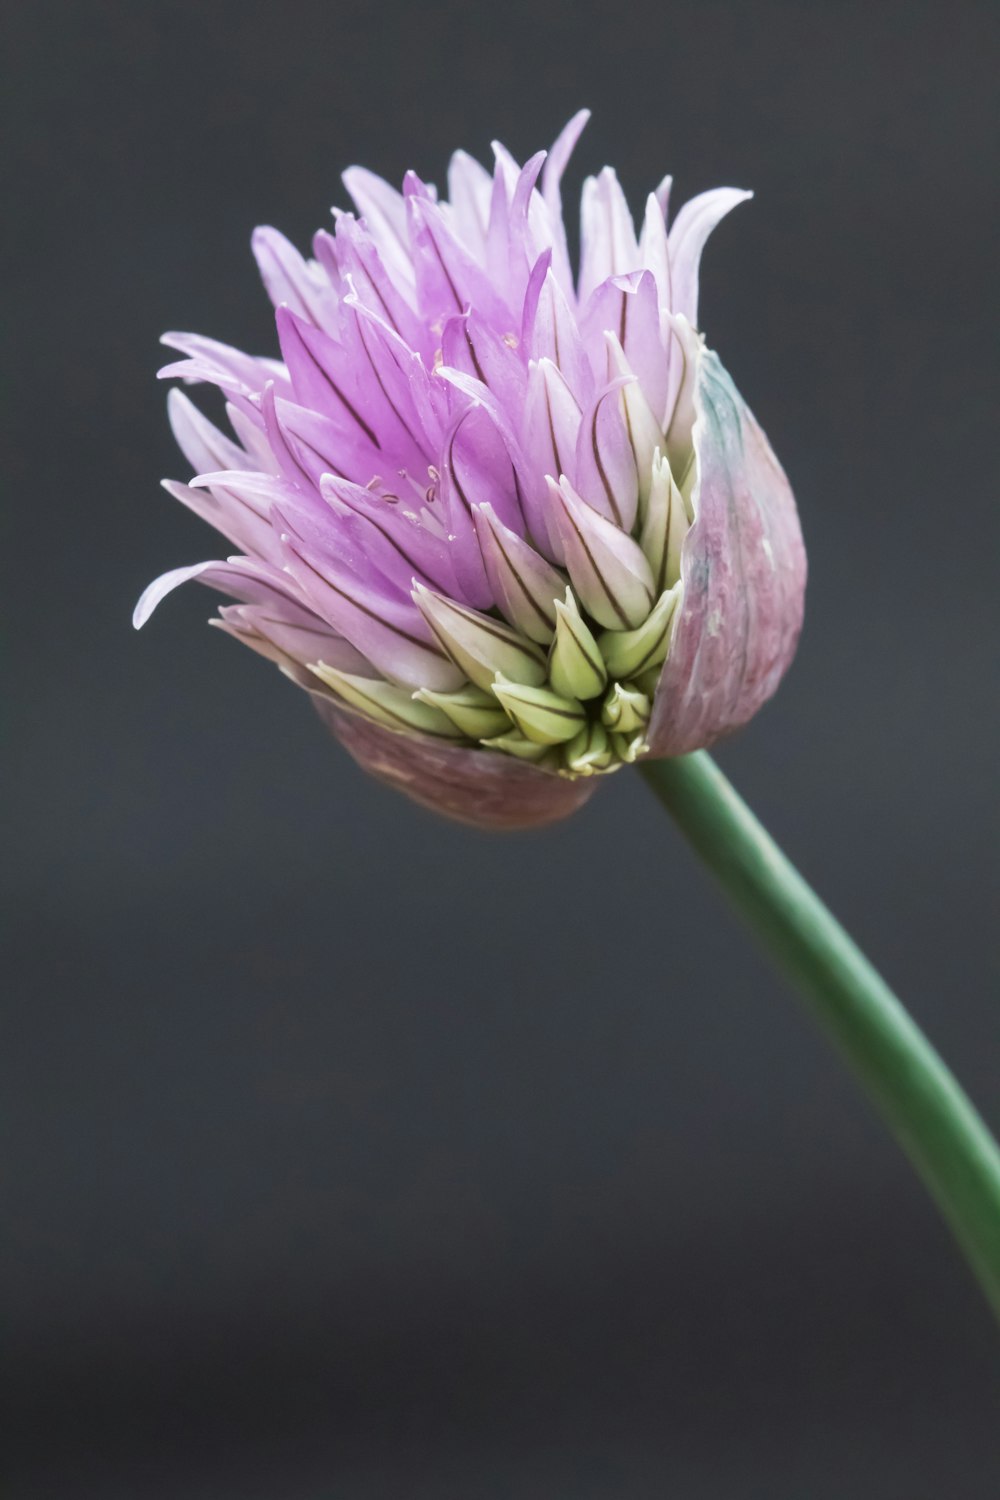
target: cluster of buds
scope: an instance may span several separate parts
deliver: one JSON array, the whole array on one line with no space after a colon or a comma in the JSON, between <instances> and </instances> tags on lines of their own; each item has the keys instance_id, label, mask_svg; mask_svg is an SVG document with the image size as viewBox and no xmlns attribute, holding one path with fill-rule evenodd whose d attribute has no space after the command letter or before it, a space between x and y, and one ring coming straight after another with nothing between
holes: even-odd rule
<instances>
[{"instance_id":1,"label":"cluster of buds","mask_svg":"<svg viewBox=\"0 0 1000 1500\"><path fill-rule=\"evenodd\" d=\"M362 764L418 799L463 819L494 826L543 822L573 809L601 776L643 756L685 754L745 722L774 690L793 655L801 622L805 563L793 497L764 436L697 329L698 268L703 244L718 220L748 194L723 188L691 200L668 227L669 178L649 197L639 234L611 169L584 184L579 276L570 267L559 182L586 115L580 113L552 148L521 167L498 145L492 174L461 152L451 160L448 203L410 172L401 192L357 167L344 175L359 214L336 213L335 234L318 233L309 262L273 229L257 230L253 247L275 309L282 361L256 358L191 334L166 336L185 357L161 373L221 387L236 440L216 429L179 391L170 393L171 423L197 477L167 488L239 547L239 555L167 573L139 601L137 624L174 585L195 577L235 598L214 623L264 655L310 693L339 738Z\"/></svg>"},{"instance_id":2,"label":"cluster of buds","mask_svg":"<svg viewBox=\"0 0 1000 1500\"><path fill-rule=\"evenodd\" d=\"M642 508L631 502L639 531L638 542L582 499L565 476L549 481L552 508L570 579L500 520L490 503L471 507L485 568L500 610L487 615L416 581L411 596L460 681L437 689L425 685L413 692L386 679L343 671L321 661L310 669L346 703L391 730L434 735L462 743L481 745L570 778L610 772L644 754L652 704L681 596L680 549L692 517L665 455L656 449Z\"/></svg>"}]
</instances>

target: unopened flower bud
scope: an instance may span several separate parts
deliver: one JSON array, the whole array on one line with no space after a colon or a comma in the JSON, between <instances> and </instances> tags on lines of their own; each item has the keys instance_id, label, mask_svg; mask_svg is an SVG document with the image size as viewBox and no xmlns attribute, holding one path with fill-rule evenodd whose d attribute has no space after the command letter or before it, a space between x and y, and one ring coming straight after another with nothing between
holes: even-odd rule
<instances>
[{"instance_id":1,"label":"unopened flower bud","mask_svg":"<svg viewBox=\"0 0 1000 1500\"><path fill-rule=\"evenodd\" d=\"M619 761L625 764L632 764L650 749L642 730L631 734L618 733L614 732L610 734L609 738Z\"/></svg>"},{"instance_id":2,"label":"unopened flower bud","mask_svg":"<svg viewBox=\"0 0 1000 1500\"><path fill-rule=\"evenodd\" d=\"M493 692L517 727L531 740L547 746L559 744L573 739L586 721L586 715L580 703L548 689L513 683L499 677L493 686Z\"/></svg>"},{"instance_id":3,"label":"unopened flower bud","mask_svg":"<svg viewBox=\"0 0 1000 1500\"><path fill-rule=\"evenodd\" d=\"M592 721L571 741L566 745L564 753L564 764L567 771L579 775L592 775L598 772L607 770L615 763L615 753L607 731L601 723Z\"/></svg>"},{"instance_id":4,"label":"unopened flower bud","mask_svg":"<svg viewBox=\"0 0 1000 1500\"><path fill-rule=\"evenodd\" d=\"M499 608L509 622L531 640L547 645L552 639L556 625L555 601L563 587L563 577L528 543L500 521L491 505L487 503L472 509L480 547L487 575Z\"/></svg>"},{"instance_id":5,"label":"unopened flower bud","mask_svg":"<svg viewBox=\"0 0 1000 1500\"><path fill-rule=\"evenodd\" d=\"M567 697L586 701L599 695L606 686L608 674L597 641L582 617L571 589L567 588L564 602L556 600L557 627L549 662L549 677L555 690Z\"/></svg>"},{"instance_id":6,"label":"unopened flower bud","mask_svg":"<svg viewBox=\"0 0 1000 1500\"><path fill-rule=\"evenodd\" d=\"M681 492L675 481L667 457L657 449L651 466L652 482L643 510L640 545L651 567L656 587L661 590L672 587L680 577L681 547L689 529L689 520Z\"/></svg>"},{"instance_id":7,"label":"unopened flower bud","mask_svg":"<svg viewBox=\"0 0 1000 1500\"><path fill-rule=\"evenodd\" d=\"M490 617L455 602L416 583L413 598L434 635L451 660L476 684L486 690L490 689L498 672L515 681L530 684L542 684L547 674L545 656L538 648L513 630Z\"/></svg>"},{"instance_id":8,"label":"unopened flower bud","mask_svg":"<svg viewBox=\"0 0 1000 1500\"><path fill-rule=\"evenodd\" d=\"M416 701L409 691L381 679L368 678L342 672L320 661L308 669L351 706L393 730L428 733L446 738L459 739L465 737L464 731L440 710L424 701Z\"/></svg>"},{"instance_id":9,"label":"unopened flower bud","mask_svg":"<svg viewBox=\"0 0 1000 1500\"><path fill-rule=\"evenodd\" d=\"M633 684L615 682L604 701L601 716L603 724L609 729L621 735L628 735L645 727L649 721L651 707L649 698Z\"/></svg>"},{"instance_id":10,"label":"unopened flower bud","mask_svg":"<svg viewBox=\"0 0 1000 1500\"><path fill-rule=\"evenodd\" d=\"M498 750L517 759L536 765L548 765L554 768L558 765L558 758L552 747L528 738L519 730L514 729L503 735L483 740L481 743L488 748Z\"/></svg>"},{"instance_id":11,"label":"unopened flower bud","mask_svg":"<svg viewBox=\"0 0 1000 1500\"><path fill-rule=\"evenodd\" d=\"M616 334L607 331L604 335L607 353L607 372L609 380L628 377L620 392L629 440L634 455L638 479L639 505L643 505L649 492L653 457L663 438L660 426L626 357Z\"/></svg>"},{"instance_id":12,"label":"unopened flower bud","mask_svg":"<svg viewBox=\"0 0 1000 1500\"><path fill-rule=\"evenodd\" d=\"M598 638L598 645L610 676L617 679L634 678L652 668L659 667L667 656L672 618L682 595L680 583L662 594L644 623L633 631L605 631Z\"/></svg>"},{"instance_id":13,"label":"unopened flower bud","mask_svg":"<svg viewBox=\"0 0 1000 1500\"><path fill-rule=\"evenodd\" d=\"M477 741L504 733L510 727L510 719L498 703L494 695L471 683L455 693L437 693L425 688L414 694L414 698L439 710L450 720L463 735Z\"/></svg>"},{"instance_id":14,"label":"unopened flower bud","mask_svg":"<svg viewBox=\"0 0 1000 1500\"><path fill-rule=\"evenodd\" d=\"M584 606L597 622L609 628L633 629L646 618L654 600L653 576L640 548L631 538L579 497L565 478L558 485L549 478L549 490L556 523L566 556L566 564L575 590Z\"/></svg>"}]
</instances>

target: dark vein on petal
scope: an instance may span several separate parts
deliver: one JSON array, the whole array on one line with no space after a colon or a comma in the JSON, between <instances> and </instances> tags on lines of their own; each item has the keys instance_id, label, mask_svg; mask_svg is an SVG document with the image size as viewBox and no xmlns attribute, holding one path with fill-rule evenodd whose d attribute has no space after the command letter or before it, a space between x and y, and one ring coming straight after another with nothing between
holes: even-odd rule
<instances>
[{"instance_id":1,"label":"dark vein on petal","mask_svg":"<svg viewBox=\"0 0 1000 1500\"><path fill-rule=\"evenodd\" d=\"M605 396L598 404L594 411L591 428L591 437L592 449L601 482L603 486L616 523L622 527L622 517L616 502L609 479L600 456L596 430L598 415Z\"/></svg>"},{"instance_id":2,"label":"dark vein on petal","mask_svg":"<svg viewBox=\"0 0 1000 1500\"><path fill-rule=\"evenodd\" d=\"M625 627L629 629L630 623L627 617L603 575L585 539L568 508L563 501L563 508L599 584L612 608Z\"/></svg>"},{"instance_id":3,"label":"dark vein on petal","mask_svg":"<svg viewBox=\"0 0 1000 1500\"><path fill-rule=\"evenodd\" d=\"M490 528L495 543L514 581L519 588L523 597L542 623L548 628L552 629L552 620L545 612L528 588L523 578L516 568L497 533Z\"/></svg>"},{"instance_id":4,"label":"dark vein on petal","mask_svg":"<svg viewBox=\"0 0 1000 1500\"><path fill-rule=\"evenodd\" d=\"M303 338L299 337L299 342L306 355L320 375L326 382L357 424L365 433L376 448L381 452L381 446L376 435L360 415L348 399L339 388L326 369L320 362Z\"/></svg>"},{"instance_id":5,"label":"dark vein on petal","mask_svg":"<svg viewBox=\"0 0 1000 1500\"><path fill-rule=\"evenodd\" d=\"M300 553L295 552L301 563L317 578L339 596L380 625L429 654L435 654L427 642L415 636L388 621L384 617L361 602L334 583Z\"/></svg>"},{"instance_id":6,"label":"dark vein on petal","mask_svg":"<svg viewBox=\"0 0 1000 1500\"><path fill-rule=\"evenodd\" d=\"M364 321L360 316L357 320L359 334L372 372L387 403L418 450L426 458L430 457L429 449L414 432L400 411L388 392L372 355L364 333Z\"/></svg>"}]
</instances>

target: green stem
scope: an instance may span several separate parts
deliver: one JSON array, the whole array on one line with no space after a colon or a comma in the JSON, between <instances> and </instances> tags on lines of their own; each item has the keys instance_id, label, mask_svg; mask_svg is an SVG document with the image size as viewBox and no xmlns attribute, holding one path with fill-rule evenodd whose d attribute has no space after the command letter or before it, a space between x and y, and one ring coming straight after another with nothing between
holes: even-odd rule
<instances>
[{"instance_id":1,"label":"green stem","mask_svg":"<svg viewBox=\"0 0 1000 1500\"><path fill-rule=\"evenodd\" d=\"M641 767L645 779L772 956L799 987L888 1122L950 1224L993 1307L1000 1318L1000 1149L961 1087L890 989L762 827L706 752L648 763Z\"/></svg>"}]
</instances>

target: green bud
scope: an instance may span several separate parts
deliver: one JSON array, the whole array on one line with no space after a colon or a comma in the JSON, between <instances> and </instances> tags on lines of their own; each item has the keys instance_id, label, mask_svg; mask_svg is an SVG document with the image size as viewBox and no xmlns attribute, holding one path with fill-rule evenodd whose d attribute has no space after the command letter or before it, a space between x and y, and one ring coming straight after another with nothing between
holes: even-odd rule
<instances>
[{"instance_id":1,"label":"green bud","mask_svg":"<svg viewBox=\"0 0 1000 1500\"><path fill-rule=\"evenodd\" d=\"M310 666L309 670L335 691L338 696L370 718L394 730L427 733L450 739L464 739L464 733L451 719L435 707L413 700L410 690L401 688L382 679L374 679L344 673L321 662Z\"/></svg>"},{"instance_id":2,"label":"green bud","mask_svg":"<svg viewBox=\"0 0 1000 1500\"><path fill-rule=\"evenodd\" d=\"M662 670L662 663L636 675L633 679L634 684L653 702Z\"/></svg>"},{"instance_id":3,"label":"green bud","mask_svg":"<svg viewBox=\"0 0 1000 1500\"><path fill-rule=\"evenodd\" d=\"M675 481L667 458L657 450L652 463L650 491L643 510L640 544L653 573L657 591L670 588L679 580L681 548L689 527L688 514L682 494Z\"/></svg>"},{"instance_id":4,"label":"green bud","mask_svg":"<svg viewBox=\"0 0 1000 1500\"><path fill-rule=\"evenodd\" d=\"M585 701L601 694L607 682L607 673L598 644L582 617L571 589L567 587L565 602L555 601L556 621L556 633L549 659L549 676L555 690L567 697Z\"/></svg>"},{"instance_id":5,"label":"green bud","mask_svg":"<svg viewBox=\"0 0 1000 1500\"><path fill-rule=\"evenodd\" d=\"M611 733L610 738L613 747L620 760L627 764L632 764L646 752L649 747L644 738L643 732L632 734Z\"/></svg>"},{"instance_id":6,"label":"green bud","mask_svg":"<svg viewBox=\"0 0 1000 1500\"><path fill-rule=\"evenodd\" d=\"M657 668L664 662L668 650L673 616L681 596L682 586L679 582L662 594L645 622L636 629L628 631L607 630L598 637L598 643L610 677L619 679L635 677L651 668Z\"/></svg>"},{"instance_id":7,"label":"green bud","mask_svg":"<svg viewBox=\"0 0 1000 1500\"><path fill-rule=\"evenodd\" d=\"M541 745L549 746L566 742L574 738L586 722L586 715L580 703L546 688L510 683L499 675L493 687L493 692L517 727L528 738Z\"/></svg>"},{"instance_id":8,"label":"green bud","mask_svg":"<svg viewBox=\"0 0 1000 1500\"><path fill-rule=\"evenodd\" d=\"M493 695L470 683L465 688L453 693L438 693L424 688L413 694L414 698L439 710L466 736L478 740L504 733L510 726L510 720Z\"/></svg>"},{"instance_id":9,"label":"green bud","mask_svg":"<svg viewBox=\"0 0 1000 1500\"><path fill-rule=\"evenodd\" d=\"M504 735L481 740L484 746L501 751L514 757L537 765L556 766L558 762L555 754L549 746L543 745L529 739L516 729Z\"/></svg>"},{"instance_id":10,"label":"green bud","mask_svg":"<svg viewBox=\"0 0 1000 1500\"><path fill-rule=\"evenodd\" d=\"M567 744L564 753L564 762L566 770L577 775L591 775L611 768L615 760L615 755L606 730L600 723L592 722L583 728L575 738Z\"/></svg>"},{"instance_id":11,"label":"green bud","mask_svg":"<svg viewBox=\"0 0 1000 1500\"><path fill-rule=\"evenodd\" d=\"M517 632L493 618L461 605L417 583L414 587L412 596L434 635L451 660L478 686L489 692L498 671L514 682L538 685L545 681L547 674L546 657L539 648Z\"/></svg>"},{"instance_id":12,"label":"green bud","mask_svg":"<svg viewBox=\"0 0 1000 1500\"><path fill-rule=\"evenodd\" d=\"M615 683L605 698L602 708L601 718L604 726L620 735L628 735L645 728L649 720L651 707L649 697L633 683Z\"/></svg>"}]
</instances>

